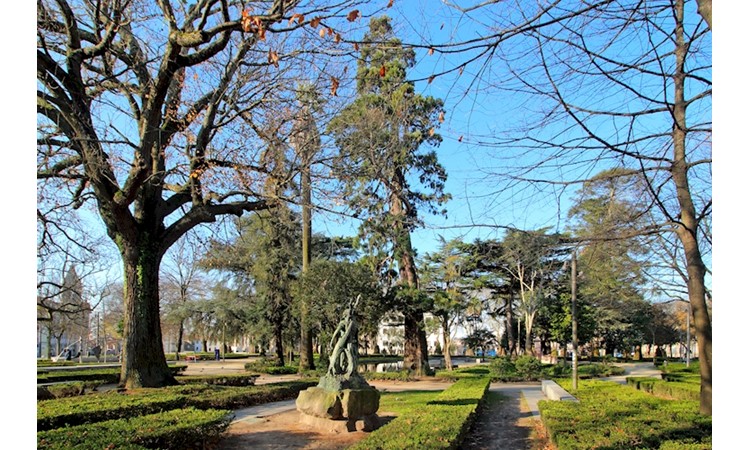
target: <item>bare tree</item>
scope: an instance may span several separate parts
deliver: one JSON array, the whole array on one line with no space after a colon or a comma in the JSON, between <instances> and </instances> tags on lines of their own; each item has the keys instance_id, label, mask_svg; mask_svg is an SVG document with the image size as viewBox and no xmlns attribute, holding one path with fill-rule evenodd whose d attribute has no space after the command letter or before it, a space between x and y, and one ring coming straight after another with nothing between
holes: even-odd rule
<instances>
[{"instance_id":1,"label":"bare tree","mask_svg":"<svg viewBox=\"0 0 750 450\"><path fill-rule=\"evenodd\" d=\"M711 414L712 344L711 322L706 302L706 256L711 254L710 223L712 209L711 190L711 57L710 2L659 1L608 1L570 5L566 2L551 2L530 13L519 8L497 8L497 2L478 3L475 8L463 8L462 14L475 17L481 25L492 26L492 32L474 41L474 52L488 50L476 59L478 67L470 84L484 95L500 95L510 105L520 105L525 112L518 123L504 123L482 136L480 131L462 140L494 149L493 168L484 172L499 182L498 192L505 190L520 193L526 188L561 200L569 187L585 182L604 169L619 168L618 176L639 176L649 198L643 207L658 218L657 226L678 244L684 264L685 281L698 339L701 370L701 413ZM437 46L436 52L448 52L449 46ZM468 49L466 40L454 50ZM654 232L654 224L649 224L647 232ZM470 71L472 58L464 66Z\"/></svg>"},{"instance_id":2,"label":"bare tree","mask_svg":"<svg viewBox=\"0 0 750 450\"><path fill-rule=\"evenodd\" d=\"M304 11L297 1L263 2L253 10L244 2L229 0L200 0L194 3L136 0L108 0L100 2L39 0L37 8L37 53L38 169L39 188L71 208L91 199L122 259L126 287L122 383L126 388L161 386L175 382L164 359L159 321L158 273L163 254L189 230L222 217L272 208L275 201L261 195L265 169L255 142L244 125L256 109L275 108L286 90L284 79L314 67L317 76L332 78L303 58L302 54L321 56L341 37L335 26L357 2L347 1L325 6L309 5ZM292 74L293 61L305 62ZM331 31L318 38L321 27Z\"/></svg>"}]
</instances>

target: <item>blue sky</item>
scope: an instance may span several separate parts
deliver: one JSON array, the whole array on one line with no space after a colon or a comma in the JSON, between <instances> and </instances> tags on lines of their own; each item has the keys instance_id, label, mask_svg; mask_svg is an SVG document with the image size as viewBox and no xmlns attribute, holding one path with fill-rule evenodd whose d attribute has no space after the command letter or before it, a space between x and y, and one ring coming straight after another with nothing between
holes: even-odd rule
<instances>
[{"instance_id":1,"label":"blue sky","mask_svg":"<svg viewBox=\"0 0 750 450\"><path fill-rule=\"evenodd\" d=\"M748 254L745 205L747 169L750 165L746 135L747 123L745 105L750 104L743 59L739 54L747 41L745 21L749 6L744 2L718 2L714 17L714 123L713 146L714 246L713 257L714 307L715 371L717 408L715 413L714 432L716 445L742 439L742 416L732 414L731 404L741 404L748 399L748 393L730 389L736 379L731 367L737 367L744 351L742 346L734 345L750 314L743 280L747 278L743 257ZM4 150L7 156L2 188L6 196L3 247L6 251L2 273L8 295L6 299L11 306L4 316L3 331L6 343L20 343L21 355L34 354L26 346L33 346L35 313L28 300L35 295L35 260L31 248L36 245L33 204L36 190L32 169L35 165L32 147L36 132L36 113L30 99L35 89L34 72L35 62L30 51L36 38L32 29L35 12L34 2L16 2L6 8L4 32L5 43L20 42L24 45L7 46L4 80L5 106L2 111L6 143ZM32 401L15 407L17 422L7 426L29 427L19 438L33 446L32 419L36 409ZM31 356L13 371L3 371L4 383L16 383L20 375L31 382L34 364ZM451 191L455 196L460 188L476 179L470 167L462 170L452 169L450 175ZM441 149L441 161L468 160L471 154L451 144L447 138ZM396 0L407 9L423 10L424 5L436 2ZM416 239L427 241L436 231L419 232ZM462 212L457 208L452 214L453 223L461 223ZM480 204L471 210L485 213L486 208ZM450 126L460 132L461 127L452 121ZM475 117L464 115L463 124ZM492 214L502 224L505 218Z\"/></svg>"}]
</instances>

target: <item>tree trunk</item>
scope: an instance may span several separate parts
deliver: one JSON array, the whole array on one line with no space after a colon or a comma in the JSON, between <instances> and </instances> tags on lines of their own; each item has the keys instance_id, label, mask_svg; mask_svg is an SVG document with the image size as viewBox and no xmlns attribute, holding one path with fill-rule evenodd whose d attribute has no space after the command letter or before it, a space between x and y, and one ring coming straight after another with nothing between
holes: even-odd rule
<instances>
[{"instance_id":1,"label":"tree trunk","mask_svg":"<svg viewBox=\"0 0 750 450\"><path fill-rule=\"evenodd\" d=\"M184 329L184 320L180 320L180 324L179 325L177 342L176 347L176 360L179 361L179 355L182 348Z\"/></svg>"},{"instance_id":2,"label":"tree trunk","mask_svg":"<svg viewBox=\"0 0 750 450\"><path fill-rule=\"evenodd\" d=\"M122 353L122 361L120 385L128 389L147 387L160 387L177 383L167 365L163 348L159 312L159 266L163 254L158 249L158 243L151 241L146 233L139 233L139 238L143 241L133 244L119 239L124 266L125 282L124 346Z\"/></svg>"},{"instance_id":3,"label":"tree trunk","mask_svg":"<svg viewBox=\"0 0 750 450\"><path fill-rule=\"evenodd\" d=\"M688 165L686 159L686 110L688 105L684 91L685 78L684 67L687 48L684 38L683 18L684 14L684 0L678 0L675 4L675 12L676 64L674 76L674 121L673 132L674 162L672 166L672 175L676 188L677 198L680 208L680 217L676 227L684 252L688 276L688 294L699 347L698 352L701 379L700 412L707 415L712 415L712 326L706 302L705 276L706 270L697 238L698 232L698 221L688 181Z\"/></svg>"},{"instance_id":4,"label":"tree trunk","mask_svg":"<svg viewBox=\"0 0 750 450\"><path fill-rule=\"evenodd\" d=\"M416 376L423 376L428 375L429 369L427 358L427 353L422 346L423 342L420 336L420 331L424 332L420 325L423 320L423 316L422 312L407 311L404 315L404 368Z\"/></svg>"},{"instance_id":5,"label":"tree trunk","mask_svg":"<svg viewBox=\"0 0 750 450\"><path fill-rule=\"evenodd\" d=\"M283 347L283 324L277 323L274 326L274 342L276 349L276 356L277 360L276 365L280 367L285 366L285 357Z\"/></svg>"},{"instance_id":6,"label":"tree trunk","mask_svg":"<svg viewBox=\"0 0 750 450\"><path fill-rule=\"evenodd\" d=\"M534 314L525 314L525 334L524 353L528 355L532 355L533 353L532 324L533 326Z\"/></svg>"},{"instance_id":7,"label":"tree trunk","mask_svg":"<svg viewBox=\"0 0 750 450\"><path fill-rule=\"evenodd\" d=\"M515 353L516 341L514 333L513 324L513 308L512 310L513 299L512 292L506 300L505 315L506 327L506 331L508 338L508 355Z\"/></svg>"},{"instance_id":8,"label":"tree trunk","mask_svg":"<svg viewBox=\"0 0 750 450\"><path fill-rule=\"evenodd\" d=\"M447 316L442 319L443 333L443 353L445 362L445 366L449 371L453 371L450 349L451 342L450 329Z\"/></svg>"},{"instance_id":9,"label":"tree trunk","mask_svg":"<svg viewBox=\"0 0 750 450\"><path fill-rule=\"evenodd\" d=\"M430 374L426 336L424 329L424 318L422 309L414 305L407 305L404 309L404 366L412 375L423 376ZM418 280L410 234L403 224L404 211L401 199L397 193L401 190L397 188L391 195L390 214L396 218L394 237L395 235L394 250L399 262L399 282L410 288L418 288ZM394 184L401 187L403 177L398 170L394 179Z\"/></svg>"}]
</instances>

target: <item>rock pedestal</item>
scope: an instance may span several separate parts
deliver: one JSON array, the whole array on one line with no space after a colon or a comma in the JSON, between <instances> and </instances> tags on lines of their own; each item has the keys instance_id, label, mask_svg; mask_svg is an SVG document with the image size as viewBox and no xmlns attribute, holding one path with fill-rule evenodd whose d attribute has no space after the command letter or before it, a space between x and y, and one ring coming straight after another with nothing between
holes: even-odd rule
<instances>
[{"instance_id":1,"label":"rock pedestal","mask_svg":"<svg viewBox=\"0 0 750 450\"><path fill-rule=\"evenodd\" d=\"M318 429L335 432L362 431L372 431L380 425L376 413L379 407L380 393L374 388L368 385L365 380L358 376L349 378L325 376L317 386L301 391L296 401L297 410L302 413L301 421Z\"/></svg>"}]
</instances>

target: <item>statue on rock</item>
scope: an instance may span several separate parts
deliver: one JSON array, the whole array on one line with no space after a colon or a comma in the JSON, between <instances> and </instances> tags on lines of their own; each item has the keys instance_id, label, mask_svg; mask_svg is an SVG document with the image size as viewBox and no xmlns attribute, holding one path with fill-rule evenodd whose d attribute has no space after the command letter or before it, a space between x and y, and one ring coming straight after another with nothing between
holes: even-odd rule
<instances>
[{"instance_id":1,"label":"statue on rock","mask_svg":"<svg viewBox=\"0 0 750 450\"><path fill-rule=\"evenodd\" d=\"M302 413L302 422L332 431L353 431L357 429L369 431L378 427L379 423L376 413L379 407L379 392L371 386L366 381L358 372L358 348L356 310L360 296L350 302L331 339L332 350L327 371L316 386L300 392L296 402L297 410Z\"/></svg>"}]
</instances>

